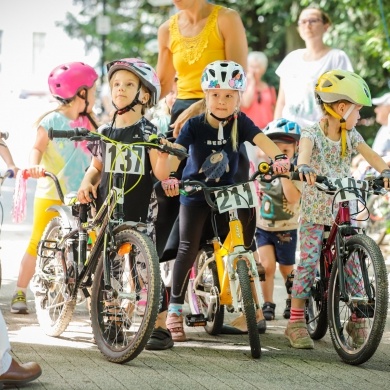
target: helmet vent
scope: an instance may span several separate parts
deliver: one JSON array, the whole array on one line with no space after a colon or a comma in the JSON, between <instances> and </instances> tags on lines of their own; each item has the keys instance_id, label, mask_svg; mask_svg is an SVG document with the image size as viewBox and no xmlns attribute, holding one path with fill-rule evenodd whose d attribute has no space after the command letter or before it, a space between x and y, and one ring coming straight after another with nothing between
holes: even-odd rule
<instances>
[{"instance_id":1,"label":"helmet vent","mask_svg":"<svg viewBox=\"0 0 390 390\"><path fill-rule=\"evenodd\" d=\"M326 87L330 87L334 85L333 84L330 80L325 80L322 86L326 88Z\"/></svg>"},{"instance_id":2,"label":"helmet vent","mask_svg":"<svg viewBox=\"0 0 390 390\"><path fill-rule=\"evenodd\" d=\"M342 75L337 75L336 73L335 77L336 77L340 80L342 80L346 77Z\"/></svg>"},{"instance_id":3,"label":"helmet vent","mask_svg":"<svg viewBox=\"0 0 390 390\"><path fill-rule=\"evenodd\" d=\"M225 82L227 74L227 72L223 71L222 70L221 75L222 82Z\"/></svg>"}]
</instances>

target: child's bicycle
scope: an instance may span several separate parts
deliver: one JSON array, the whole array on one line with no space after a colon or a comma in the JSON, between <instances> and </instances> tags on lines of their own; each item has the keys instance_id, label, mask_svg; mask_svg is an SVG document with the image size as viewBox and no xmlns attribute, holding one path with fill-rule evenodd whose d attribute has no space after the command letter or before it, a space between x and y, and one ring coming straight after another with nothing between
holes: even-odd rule
<instances>
[{"instance_id":1,"label":"child's bicycle","mask_svg":"<svg viewBox=\"0 0 390 390\"><path fill-rule=\"evenodd\" d=\"M217 187L209 187L200 181L186 180L181 183L181 194L188 195L200 190L204 192L206 201L213 211L221 213L229 212L229 232L224 242L220 242L216 226L212 223L215 237L211 240L211 244L200 249L194 264L193 271L190 278L187 296L192 313L186 317L186 325L191 326L204 326L206 331L210 334L219 334L223 325L224 313L224 307L228 312L245 313L252 358L260 358L261 352L259 333L256 318L256 310L261 308L261 288L256 263L252 252L245 247L243 229L237 210L241 208L254 208L257 204L257 196L253 181L261 174L261 180L271 181L275 178L283 175L272 175L272 167L267 163L261 163L257 172L252 175L249 181L243 183Z\"/></svg>"},{"instance_id":2,"label":"child's bicycle","mask_svg":"<svg viewBox=\"0 0 390 390\"><path fill-rule=\"evenodd\" d=\"M46 227L39 245L36 273L33 279L37 317L40 325L49 336L59 336L66 329L72 318L76 303L85 298L90 297L90 315L93 334L98 348L109 361L117 363L124 363L133 359L142 351L152 332L156 319L160 302L161 283L158 258L154 244L148 236L136 229L147 227L142 222L123 221L124 173L119 172L113 174L113 184L104 203L92 218L91 213L93 209L92 204L80 204L75 193L70 193L64 197L57 177L49 172L45 172L54 182L64 206L54 206L49 209L59 212L59 216L52 219ZM124 160L117 161L118 165L132 162L130 154L135 153L132 148L139 151L141 146L157 149L183 157L183 152L150 142L143 142L129 145L118 144L119 152L125 155ZM102 135L83 129L75 129L68 131L57 131L49 130L49 138L68 138L75 140L97 140Z\"/></svg>"},{"instance_id":3,"label":"child's bicycle","mask_svg":"<svg viewBox=\"0 0 390 390\"><path fill-rule=\"evenodd\" d=\"M14 177L14 173L13 170L7 170L2 176L0 173L0 197L1 195L1 189L4 182L7 178L12 178ZM3 206L0 200L0 214L1 212L0 221L0 237L1 235L1 231L3 223L4 215ZM1 258L0 260L0 286L1 288L2 280L2 275ZM1 250L1 246L0 248Z\"/></svg>"},{"instance_id":4,"label":"child's bicycle","mask_svg":"<svg viewBox=\"0 0 390 390\"><path fill-rule=\"evenodd\" d=\"M388 301L388 283L387 272L383 256L379 247L372 238L368 237L360 227L354 226L350 206L351 201L358 201L365 207L368 194L384 195L383 180L379 178L368 181L351 178L333 179L322 176L317 176L316 185L318 189L334 195L333 205L337 205L338 209L333 225L325 231L317 275L311 290L311 295L307 302L306 311L307 328L312 339L318 340L324 337L329 326L331 338L336 351L343 361L349 364L356 365L366 362L375 352L381 340L386 322ZM299 180L298 174L294 173L292 179Z\"/></svg>"}]
</instances>

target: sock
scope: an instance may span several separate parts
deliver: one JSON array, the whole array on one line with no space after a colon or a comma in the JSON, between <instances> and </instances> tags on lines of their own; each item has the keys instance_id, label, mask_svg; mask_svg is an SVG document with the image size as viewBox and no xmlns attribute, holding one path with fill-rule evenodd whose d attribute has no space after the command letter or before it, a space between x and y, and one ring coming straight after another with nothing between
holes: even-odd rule
<instances>
[{"instance_id":1,"label":"sock","mask_svg":"<svg viewBox=\"0 0 390 390\"><path fill-rule=\"evenodd\" d=\"M295 308L291 308L290 311L290 321L304 320L305 319L304 314L304 309Z\"/></svg>"},{"instance_id":2,"label":"sock","mask_svg":"<svg viewBox=\"0 0 390 390\"><path fill-rule=\"evenodd\" d=\"M182 306L184 305L180 304L170 303L168 309L168 314L176 314L177 316L181 316L182 314Z\"/></svg>"},{"instance_id":3,"label":"sock","mask_svg":"<svg viewBox=\"0 0 390 390\"><path fill-rule=\"evenodd\" d=\"M16 286L15 291L16 294L18 291L22 291L26 296L26 292L27 288L23 288L18 286Z\"/></svg>"}]
</instances>

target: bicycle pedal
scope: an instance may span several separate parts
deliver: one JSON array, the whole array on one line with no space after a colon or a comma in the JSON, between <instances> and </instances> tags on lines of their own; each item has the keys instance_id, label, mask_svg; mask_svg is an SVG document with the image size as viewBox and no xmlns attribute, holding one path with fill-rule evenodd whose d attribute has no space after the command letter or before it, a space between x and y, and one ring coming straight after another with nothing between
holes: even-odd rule
<instances>
[{"instance_id":1,"label":"bicycle pedal","mask_svg":"<svg viewBox=\"0 0 390 390\"><path fill-rule=\"evenodd\" d=\"M191 327L202 326L206 326L207 324L206 318L205 318L203 314L188 314L190 315L186 315L185 320L187 326Z\"/></svg>"}]
</instances>

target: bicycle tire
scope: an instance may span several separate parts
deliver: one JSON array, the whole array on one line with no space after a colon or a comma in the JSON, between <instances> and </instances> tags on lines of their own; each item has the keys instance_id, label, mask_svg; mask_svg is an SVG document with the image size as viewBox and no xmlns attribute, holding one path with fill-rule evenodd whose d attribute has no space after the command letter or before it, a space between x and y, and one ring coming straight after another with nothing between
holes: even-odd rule
<instances>
[{"instance_id":1,"label":"bicycle tire","mask_svg":"<svg viewBox=\"0 0 390 390\"><path fill-rule=\"evenodd\" d=\"M369 199L367 203L367 208L369 212L369 216L366 222L365 220L366 228L366 234L374 240L378 245L382 244L387 232L387 224L390 217L390 206L386 197L387 196L376 195L372 195Z\"/></svg>"},{"instance_id":2,"label":"bicycle tire","mask_svg":"<svg viewBox=\"0 0 390 390\"><path fill-rule=\"evenodd\" d=\"M249 276L249 270L245 260L239 259L237 262L237 272L240 284L243 304L243 309L246 319L247 326L248 330L249 341L251 350L251 356L256 359L260 358L261 354L261 349L259 333L257 326L256 317L255 301L254 301L252 293L251 284Z\"/></svg>"},{"instance_id":3,"label":"bicycle tire","mask_svg":"<svg viewBox=\"0 0 390 390\"><path fill-rule=\"evenodd\" d=\"M306 304L305 312L308 332L310 336L313 340L320 340L326 335L328 326L327 303L325 296L325 288L324 283L320 278L319 274L317 274L310 292L310 295Z\"/></svg>"},{"instance_id":4,"label":"bicycle tire","mask_svg":"<svg viewBox=\"0 0 390 390\"><path fill-rule=\"evenodd\" d=\"M355 298L360 297L361 303L351 301L351 306L340 300L339 287L339 272L337 264L333 264L329 285L328 312L330 335L337 353L344 362L353 365L361 364L370 359L377 349L382 337L386 321L388 301L388 281L386 268L383 256L377 244L369 236L358 234L346 239L346 256L343 262L343 267L345 278L345 286L347 295ZM364 277L369 283L369 291L372 299L367 295L367 289L364 285ZM357 331L351 319L352 314L359 323Z\"/></svg>"},{"instance_id":5,"label":"bicycle tire","mask_svg":"<svg viewBox=\"0 0 390 390\"><path fill-rule=\"evenodd\" d=\"M187 295L190 308L192 314L203 314L206 319L207 317L207 324L203 327L209 335L217 335L221 333L224 320L224 305L219 305L219 299L220 287L217 269L215 261L212 261L204 271L198 288L209 295L197 295L192 291L191 280L188 286ZM193 266L194 277L196 277L201 269L204 263L213 253L212 247L206 247L199 250ZM215 304L210 304L210 295L216 295L217 301Z\"/></svg>"},{"instance_id":6,"label":"bicycle tire","mask_svg":"<svg viewBox=\"0 0 390 390\"><path fill-rule=\"evenodd\" d=\"M94 275L91 299L91 321L92 329L98 348L108 361L116 363L125 363L133 359L141 353L150 337L157 317L160 301L161 280L158 256L153 242L144 234L131 229L126 229L115 234L114 238L116 245L114 250L108 253L111 263L111 273L110 278L113 291L106 291L104 285L103 261L101 256Z\"/></svg>"},{"instance_id":7,"label":"bicycle tire","mask_svg":"<svg viewBox=\"0 0 390 390\"><path fill-rule=\"evenodd\" d=\"M73 293L71 285L65 283L66 278L65 273L61 259L63 246L58 245L63 237L64 231L64 226L61 217L54 217L48 224L45 229L41 239L38 251L37 264L36 272L32 280L32 290L34 291L35 305L37 317L40 326L47 336L59 337L67 328L73 316L76 304L76 298ZM44 242L46 247L41 247Z\"/></svg>"}]
</instances>

